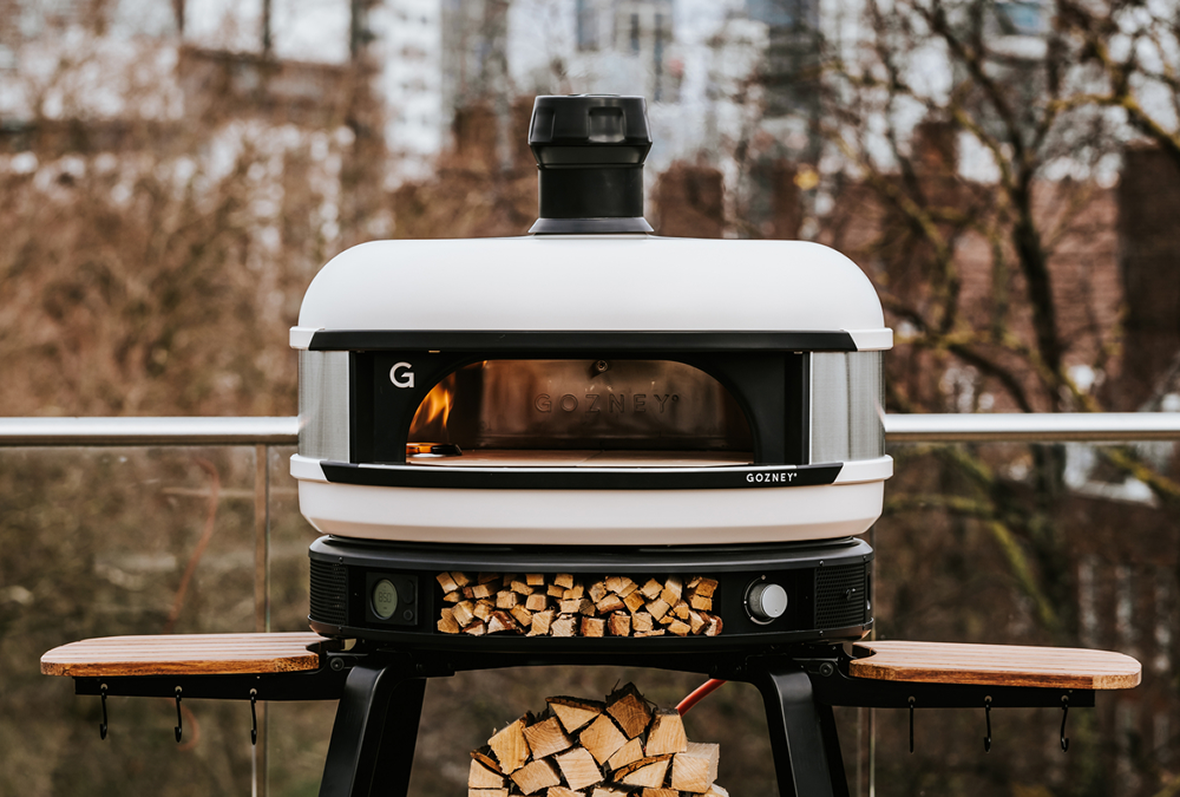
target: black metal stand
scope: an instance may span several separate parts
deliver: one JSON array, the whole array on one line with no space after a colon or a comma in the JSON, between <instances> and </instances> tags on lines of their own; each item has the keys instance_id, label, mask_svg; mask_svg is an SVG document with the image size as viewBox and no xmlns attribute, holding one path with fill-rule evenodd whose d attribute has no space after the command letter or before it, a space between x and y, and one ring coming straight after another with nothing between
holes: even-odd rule
<instances>
[{"instance_id":1,"label":"black metal stand","mask_svg":"<svg viewBox=\"0 0 1180 797\"><path fill-rule=\"evenodd\" d=\"M253 700L339 700L319 794L323 797L371 797L377 793L402 797L407 793L427 678L452 676L456 671L571 663L569 654L529 655L491 651L454 660L453 653L359 649L349 652L325 652L318 671L263 675L128 676L112 678L75 678L77 695L150 696ZM986 708L1015 707L1093 707L1093 690L880 681L849 677L848 658L840 647L817 645L752 654L729 650L712 655L626 654L578 655L577 664L633 666L692 672L754 684L763 697L781 797L850 797L832 707L849 706L910 709L912 722L914 708Z\"/></svg>"},{"instance_id":2,"label":"black metal stand","mask_svg":"<svg viewBox=\"0 0 1180 797\"><path fill-rule=\"evenodd\" d=\"M762 659L750 672L752 682L762 693L775 763L780 797L850 797L832 708L816 701L809 675L794 660L782 659Z\"/></svg>"},{"instance_id":3,"label":"black metal stand","mask_svg":"<svg viewBox=\"0 0 1180 797\"><path fill-rule=\"evenodd\" d=\"M366 797L371 794L404 795L408 789L426 681L408 672L404 666L360 663L350 671L338 706L319 794Z\"/></svg>"}]
</instances>

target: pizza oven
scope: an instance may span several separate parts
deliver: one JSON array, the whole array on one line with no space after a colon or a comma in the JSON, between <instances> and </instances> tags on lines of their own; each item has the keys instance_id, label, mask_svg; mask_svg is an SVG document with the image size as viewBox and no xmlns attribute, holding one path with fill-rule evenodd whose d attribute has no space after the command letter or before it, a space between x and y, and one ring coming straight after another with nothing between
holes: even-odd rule
<instances>
[{"instance_id":1,"label":"pizza oven","mask_svg":"<svg viewBox=\"0 0 1180 797\"><path fill-rule=\"evenodd\" d=\"M884 452L882 355L893 343L874 289L856 264L826 246L798 241L672 239L654 236L643 216L643 162L651 143L643 99L625 96L537 97L529 136L539 169L539 219L527 236L501 239L380 241L353 247L328 263L309 286L290 344L299 351L300 443L291 465L303 514L325 536L312 545L312 624L320 633L439 646L469 645L500 649L636 645L722 645L860 637L871 625L871 548L858 538L879 516L892 461ZM704 630L670 634L668 622L641 636L594 632L620 612L643 616L647 607L619 609L617 604L653 582L678 594L670 610L695 598L691 627L705 614ZM565 596L620 586L603 609L560 612ZM533 634L527 617L576 614L573 635ZM491 602L480 631L467 615Z\"/></svg>"}]
</instances>

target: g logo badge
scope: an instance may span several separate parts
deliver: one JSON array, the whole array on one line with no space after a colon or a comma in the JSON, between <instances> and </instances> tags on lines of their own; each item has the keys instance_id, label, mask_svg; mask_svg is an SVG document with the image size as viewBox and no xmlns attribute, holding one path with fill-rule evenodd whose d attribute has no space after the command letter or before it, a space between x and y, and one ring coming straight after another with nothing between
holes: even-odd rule
<instances>
[{"instance_id":1,"label":"g logo badge","mask_svg":"<svg viewBox=\"0 0 1180 797\"><path fill-rule=\"evenodd\" d=\"M397 362L391 369L390 374L390 378L393 385L398 388L413 388L415 384L414 375L411 364L407 362Z\"/></svg>"}]
</instances>

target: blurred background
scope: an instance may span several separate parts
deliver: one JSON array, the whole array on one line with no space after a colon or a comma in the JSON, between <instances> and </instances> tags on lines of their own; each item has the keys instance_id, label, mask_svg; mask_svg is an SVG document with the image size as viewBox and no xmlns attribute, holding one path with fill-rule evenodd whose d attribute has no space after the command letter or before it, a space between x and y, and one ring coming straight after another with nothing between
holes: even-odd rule
<instances>
[{"instance_id":1,"label":"blurred background","mask_svg":"<svg viewBox=\"0 0 1180 797\"><path fill-rule=\"evenodd\" d=\"M297 362L286 341L308 282L331 256L365 239L522 235L536 217L536 177L525 134L534 95L592 92L645 95L655 140L646 170L647 217L664 236L816 239L850 255L878 287L897 346L886 358L889 413L1180 411L1180 5L1173 0L879 0L0 0L0 407L5 415L295 416ZM917 712L916 753L909 754L906 712L842 710L839 721L855 795L1180 795L1180 495L1175 445L1006 444L891 445L897 465L875 530L878 637L1116 648L1144 662L1144 685L1069 714L1070 753L1059 750L1059 711L994 711L992 753L982 753L983 711ZM73 697L70 682L37 675L38 655L59 643L105 634L306 629L309 527L298 513L283 447L0 448L0 794L315 794L335 706L271 704L258 750L250 749L248 703L186 702L186 741L174 743L175 706L168 701L111 699L111 738L98 740L99 701ZM661 705L673 705L701 679L658 672L567 668L463 675L430 683L411 793L463 794L469 749L552 693L598 698L628 679ZM760 700L752 688L731 683L688 715L690 739L722 742L720 782L736 797L776 790ZM607 263L587 280L625 280L623 266Z\"/></svg>"}]
</instances>

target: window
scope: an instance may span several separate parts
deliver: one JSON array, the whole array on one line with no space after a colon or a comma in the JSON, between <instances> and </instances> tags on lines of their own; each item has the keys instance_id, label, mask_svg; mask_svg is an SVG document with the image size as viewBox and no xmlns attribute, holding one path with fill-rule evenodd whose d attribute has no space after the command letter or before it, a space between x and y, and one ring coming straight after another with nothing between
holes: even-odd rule
<instances>
[{"instance_id":1,"label":"window","mask_svg":"<svg viewBox=\"0 0 1180 797\"><path fill-rule=\"evenodd\" d=\"M578 51L595 51L599 49L598 13L594 5L594 0L577 0L575 6L576 12L576 40Z\"/></svg>"}]
</instances>

